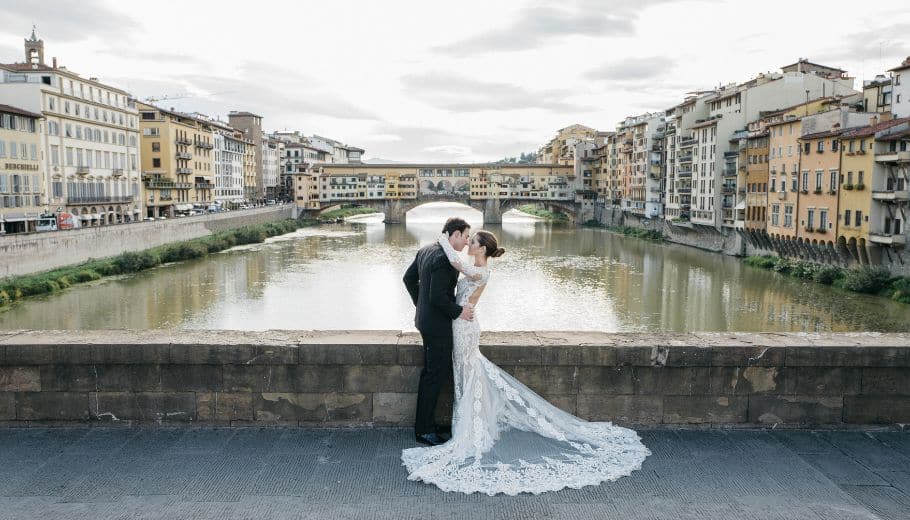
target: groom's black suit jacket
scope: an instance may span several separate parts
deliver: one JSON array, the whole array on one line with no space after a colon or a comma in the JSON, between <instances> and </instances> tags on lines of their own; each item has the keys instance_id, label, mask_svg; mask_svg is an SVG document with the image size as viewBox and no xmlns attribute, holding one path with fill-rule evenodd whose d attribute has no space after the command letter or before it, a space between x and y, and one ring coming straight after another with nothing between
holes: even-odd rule
<instances>
[{"instance_id":1,"label":"groom's black suit jacket","mask_svg":"<svg viewBox=\"0 0 910 520\"><path fill-rule=\"evenodd\" d=\"M452 321L461 314L463 308L455 303L455 289L459 272L452 266L440 245L434 243L420 249L404 276L403 281L416 307L415 326L422 333L430 335L452 335Z\"/></svg>"}]
</instances>

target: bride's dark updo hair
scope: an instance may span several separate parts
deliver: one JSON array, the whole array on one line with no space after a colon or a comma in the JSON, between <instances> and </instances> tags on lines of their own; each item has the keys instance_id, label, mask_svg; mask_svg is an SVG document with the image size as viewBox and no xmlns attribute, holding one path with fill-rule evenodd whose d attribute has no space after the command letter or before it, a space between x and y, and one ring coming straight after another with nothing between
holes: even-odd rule
<instances>
[{"instance_id":1,"label":"bride's dark updo hair","mask_svg":"<svg viewBox=\"0 0 910 520\"><path fill-rule=\"evenodd\" d=\"M485 256L496 258L502 256L505 252L504 248L498 247L498 241L495 235L489 231L481 230L476 233L478 243L485 248Z\"/></svg>"}]
</instances>

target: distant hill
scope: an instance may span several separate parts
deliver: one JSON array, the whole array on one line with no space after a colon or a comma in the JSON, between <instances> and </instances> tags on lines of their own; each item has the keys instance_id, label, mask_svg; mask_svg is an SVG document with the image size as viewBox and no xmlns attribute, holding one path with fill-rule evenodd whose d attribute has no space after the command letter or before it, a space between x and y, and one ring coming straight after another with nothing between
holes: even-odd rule
<instances>
[{"instance_id":1,"label":"distant hill","mask_svg":"<svg viewBox=\"0 0 910 520\"><path fill-rule=\"evenodd\" d=\"M399 161L391 160L380 158L369 158L371 159L366 159L361 162L368 164L407 164L407 161Z\"/></svg>"}]
</instances>

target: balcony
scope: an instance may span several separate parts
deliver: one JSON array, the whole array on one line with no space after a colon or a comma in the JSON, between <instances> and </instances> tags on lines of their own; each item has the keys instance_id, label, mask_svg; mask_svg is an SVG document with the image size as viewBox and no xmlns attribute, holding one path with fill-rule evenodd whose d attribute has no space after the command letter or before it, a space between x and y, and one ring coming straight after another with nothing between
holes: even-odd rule
<instances>
[{"instance_id":1,"label":"balcony","mask_svg":"<svg viewBox=\"0 0 910 520\"><path fill-rule=\"evenodd\" d=\"M175 139L176 144L181 145L190 145L194 142L186 138L179 137Z\"/></svg>"},{"instance_id":2,"label":"balcony","mask_svg":"<svg viewBox=\"0 0 910 520\"><path fill-rule=\"evenodd\" d=\"M677 172L676 176L679 178L691 178L692 176L692 171L690 170L681 170Z\"/></svg>"},{"instance_id":3,"label":"balcony","mask_svg":"<svg viewBox=\"0 0 910 520\"><path fill-rule=\"evenodd\" d=\"M693 154L688 154L686 155L682 155L678 156L678 162L681 164L687 163L691 163L693 159Z\"/></svg>"},{"instance_id":4,"label":"balcony","mask_svg":"<svg viewBox=\"0 0 910 520\"><path fill-rule=\"evenodd\" d=\"M195 189L200 190L210 190L215 188L214 184L209 182L204 182L200 183L199 182L195 183Z\"/></svg>"},{"instance_id":5,"label":"balcony","mask_svg":"<svg viewBox=\"0 0 910 520\"><path fill-rule=\"evenodd\" d=\"M739 156L739 151L728 151L723 154L725 158L735 158Z\"/></svg>"},{"instance_id":6,"label":"balcony","mask_svg":"<svg viewBox=\"0 0 910 520\"><path fill-rule=\"evenodd\" d=\"M192 159L193 155L191 153L187 152L178 152L175 154L177 159L188 160Z\"/></svg>"},{"instance_id":7,"label":"balcony","mask_svg":"<svg viewBox=\"0 0 910 520\"><path fill-rule=\"evenodd\" d=\"M213 144L208 143L204 142L196 142L194 143L195 147L205 149L209 149L209 150L214 148Z\"/></svg>"},{"instance_id":8,"label":"balcony","mask_svg":"<svg viewBox=\"0 0 910 520\"><path fill-rule=\"evenodd\" d=\"M165 189L176 188L176 183L173 181L165 180L147 179L143 179L145 183L146 188L151 189Z\"/></svg>"},{"instance_id":9,"label":"balcony","mask_svg":"<svg viewBox=\"0 0 910 520\"><path fill-rule=\"evenodd\" d=\"M723 185L721 189L721 192L726 195L735 193L736 189L735 185Z\"/></svg>"},{"instance_id":10,"label":"balcony","mask_svg":"<svg viewBox=\"0 0 910 520\"><path fill-rule=\"evenodd\" d=\"M905 190L895 191L872 191L872 199L883 202L910 201L910 191Z\"/></svg>"},{"instance_id":11,"label":"balcony","mask_svg":"<svg viewBox=\"0 0 910 520\"><path fill-rule=\"evenodd\" d=\"M680 141L679 146L682 147L688 147L693 146L697 144L697 139L691 138L685 138Z\"/></svg>"},{"instance_id":12,"label":"balcony","mask_svg":"<svg viewBox=\"0 0 910 520\"><path fill-rule=\"evenodd\" d=\"M122 168L114 168L111 170L112 176L117 177L123 176L124 172Z\"/></svg>"},{"instance_id":13,"label":"balcony","mask_svg":"<svg viewBox=\"0 0 910 520\"><path fill-rule=\"evenodd\" d=\"M874 232L869 234L869 241L880 245L891 246L903 246L906 242L906 236L902 234L891 234Z\"/></svg>"},{"instance_id":14,"label":"balcony","mask_svg":"<svg viewBox=\"0 0 910 520\"><path fill-rule=\"evenodd\" d=\"M192 174L193 170L190 168L184 167L180 167L175 170L177 174L181 175Z\"/></svg>"},{"instance_id":15,"label":"balcony","mask_svg":"<svg viewBox=\"0 0 910 520\"><path fill-rule=\"evenodd\" d=\"M680 187L676 189L676 192L680 194L690 194L693 188L689 187Z\"/></svg>"},{"instance_id":16,"label":"balcony","mask_svg":"<svg viewBox=\"0 0 910 520\"><path fill-rule=\"evenodd\" d=\"M736 177L738 174L737 169L735 168L726 167L723 172L723 176L726 177Z\"/></svg>"},{"instance_id":17,"label":"balcony","mask_svg":"<svg viewBox=\"0 0 910 520\"><path fill-rule=\"evenodd\" d=\"M103 195L99 196L88 196L66 197L66 204L86 204L109 203L128 203L133 202L134 198L131 196L112 196Z\"/></svg>"},{"instance_id":18,"label":"balcony","mask_svg":"<svg viewBox=\"0 0 910 520\"><path fill-rule=\"evenodd\" d=\"M90 168L87 166L77 166L76 169L76 174L81 175L86 175L90 173Z\"/></svg>"},{"instance_id":19,"label":"balcony","mask_svg":"<svg viewBox=\"0 0 910 520\"><path fill-rule=\"evenodd\" d=\"M778 199L781 200L786 200L787 198L787 192L785 191L782 191L778 192Z\"/></svg>"},{"instance_id":20,"label":"balcony","mask_svg":"<svg viewBox=\"0 0 910 520\"><path fill-rule=\"evenodd\" d=\"M879 162L910 162L910 151L887 151L889 152L877 153L875 156L875 160Z\"/></svg>"}]
</instances>

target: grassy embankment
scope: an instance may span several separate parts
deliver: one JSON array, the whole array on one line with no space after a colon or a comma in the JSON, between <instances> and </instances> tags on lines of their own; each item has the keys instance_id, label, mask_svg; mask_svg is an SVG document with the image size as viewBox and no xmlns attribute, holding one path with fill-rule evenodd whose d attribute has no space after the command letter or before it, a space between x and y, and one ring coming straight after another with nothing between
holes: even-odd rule
<instances>
[{"instance_id":1,"label":"grassy embankment","mask_svg":"<svg viewBox=\"0 0 910 520\"><path fill-rule=\"evenodd\" d=\"M77 284L93 281L109 276L134 273L166 263L198 258L239 245L263 242L266 238L288 233L302 227L317 224L314 220L301 221L292 219L234 229L187 241L168 244L141 251L124 253L114 257L91 261L76 265L59 268L47 272L7 278L0 280L0 307L25 297L55 293Z\"/></svg>"},{"instance_id":2,"label":"grassy embankment","mask_svg":"<svg viewBox=\"0 0 910 520\"><path fill-rule=\"evenodd\" d=\"M767 256L749 256L744 259L744 263L751 266L770 270L797 278L834 286L853 292L883 296L902 303L910 304L910 277L894 277L885 269L877 267L844 268L830 265L766 255Z\"/></svg>"},{"instance_id":3,"label":"grassy embankment","mask_svg":"<svg viewBox=\"0 0 910 520\"><path fill-rule=\"evenodd\" d=\"M527 204L516 208L521 212L544 219L550 221L560 223L566 223L570 220L568 216L561 212L548 210L541 208L534 204Z\"/></svg>"},{"instance_id":4,"label":"grassy embankment","mask_svg":"<svg viewBox=\"0 0 910 520\"><path fill-rule=\"evenodd\" d=\"M595 220L589 220L584 223L584 226L589 227L601 228L606 229L612 232L621 234L637 238L653 241L663 241L663 235L658 231L625 226L606 226Z\"/></svg>"}]
</instances>

